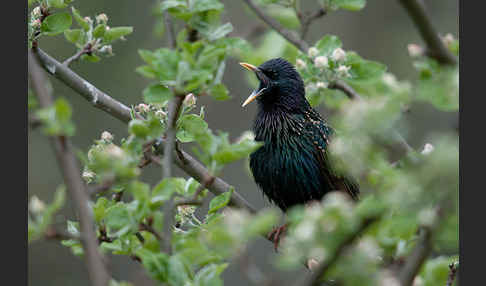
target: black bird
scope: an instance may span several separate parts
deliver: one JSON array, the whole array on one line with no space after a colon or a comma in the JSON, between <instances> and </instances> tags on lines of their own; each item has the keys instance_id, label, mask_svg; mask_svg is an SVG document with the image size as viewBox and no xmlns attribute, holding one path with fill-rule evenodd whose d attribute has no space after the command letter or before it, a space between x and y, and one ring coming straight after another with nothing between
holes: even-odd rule
<instances>
[{"instance_id":1,"label":"black bird","mask_svg":"<svg viewBox=\"0 0 486 286\"><path fill-rule=\"evenodd\" d=\"M254 122L253 129L256 141L261 141L265 144L250 155L250 167L255 181L267 197L284 211L295 205L308 203L312 201L319 200L327 193L331 191L343 191L350 195L353 199L357 200L359 192L358 185L353 178L336 172L330 162L327 150L333 130L310 105L305 96L305 90L303 81L299 74L290 63L281 58L275 58L267 61L258 67L245 63L240 63L243 67L254 72L260 83L258 88L252 92L243 104L243 107L256 99L258 106L258 112ZM285 225L274 232L268 237L278 244L279 236L285 229Z\"/></svg>"}]
</instances>

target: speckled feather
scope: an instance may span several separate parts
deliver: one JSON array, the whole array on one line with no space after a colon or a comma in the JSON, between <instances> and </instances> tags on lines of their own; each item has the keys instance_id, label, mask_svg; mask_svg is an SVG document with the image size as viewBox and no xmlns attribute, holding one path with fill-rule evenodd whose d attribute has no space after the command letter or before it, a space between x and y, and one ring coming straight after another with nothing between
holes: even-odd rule
<instances>
[{"instance_id":1,"label":"speckled feather","mask_svg":"<svg viewBox=\"0 0 486 286\"><path fill-rule=\"evenodd\" d=\"M263 146L250 155L250 168L257 184L266 196L284 211L297 204L304 204L313 200L319 200L328 192L334 190L341 190L347 192L353 199L357 199L359 191L358 185L352 178L335 173L327 156L327 148L333 131L315 110L310 105L305 98L304 86L302 80L291 64L281 58L268 61L259 67L270 79L272 83L271 88L261 83L260 88L265 87L269 90L258 98L258 113L254 123L255 140L264 142Z\"/></svg>"}]
</instances>

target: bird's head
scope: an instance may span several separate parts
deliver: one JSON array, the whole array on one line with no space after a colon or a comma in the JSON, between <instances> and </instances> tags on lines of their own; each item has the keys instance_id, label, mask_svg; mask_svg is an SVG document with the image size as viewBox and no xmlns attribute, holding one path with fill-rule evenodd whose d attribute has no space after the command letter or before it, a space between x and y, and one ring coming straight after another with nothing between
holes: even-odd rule
<instances>
[{"instance_id":1,"label":"bird's head","mask_svg":"<svg viewBox=\"0 0 486 286\"><path fill-rule=\"evenodd\" d=\"M300 76L293 66L287 60L280 58L276 58L267 61L257 67L247 63L239 63L244 67L249 70L254 72L260 82L258 88L254 90L242 105L243 107L256 99L263 107L279 106L287 108L297 108L304 104L306 104L304 84Z\"/></svg>"}]
</instances>

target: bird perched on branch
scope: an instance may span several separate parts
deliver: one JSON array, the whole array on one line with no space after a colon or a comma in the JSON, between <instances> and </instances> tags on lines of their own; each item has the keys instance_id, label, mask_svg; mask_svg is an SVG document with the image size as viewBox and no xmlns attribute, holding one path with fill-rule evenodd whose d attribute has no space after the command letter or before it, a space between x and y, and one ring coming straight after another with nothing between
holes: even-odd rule
<instances>
[{"instance_id":1,"label":"bird perched on branch","mask_svg":"<svg viewBox=\"0 0 486 286\"><path fill-rule=\"evenodd\" d=\"M259 85L243 103L243 107L256 99L258 106L258 112L254 122L253 129L256 141L261 141L265 144L250 155L250 167L255 181L267 197L284 211L295 205L304 204L321 199L325 194L331 191L344 191L356 200L359 193L359 188L356 182L350 177L337 173L330 162L327 149L333 130L310 105L305 96L305 88L302 78L291 64L282 58L275 58L267 61L258 67L245 63L239 63L245 68L255 73L259 81ZM280 236L285 230L286 224L271 232L269 236L277 248Z\"/></svg>"}]
</instances>

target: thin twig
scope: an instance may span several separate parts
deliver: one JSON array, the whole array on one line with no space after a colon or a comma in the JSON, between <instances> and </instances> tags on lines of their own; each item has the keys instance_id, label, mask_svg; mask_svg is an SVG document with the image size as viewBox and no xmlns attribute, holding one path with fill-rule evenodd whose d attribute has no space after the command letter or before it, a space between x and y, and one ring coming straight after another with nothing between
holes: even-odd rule
<instances>
[{"instance_id":1,"label":"thin twig","mask_svg":"<svg viewBox=\"0 0 486 286\"><path fill-rule=\"evenodd\" d=\"M41 63L43 68L50 74L54 76L81 95L95 107L100 109L110 114L124 122L127 123L132 119L130 114L131 109L98 89L92 84L81 77L66 66L54 59L39 48L33 49L33 51Z\"/></svg>"},{"instance_id":2,"label":"thin twig","mask_svg":"<svg viewBox=\"0 0 486 286\"><path fill-rule=\"evenodd\" d=\"M449 272L447 281L446 286L452 286L454 282L456 275L458 269L456 263L454 262L449 265Z\"/></svg>"},{"instance_id":3,"label":"thin twig","mask_svg":"<svg viewBox=\"0 0 486 286\"><path fill-rule=\"evenodd\" d=\"M265 14L262 9L253 2L253 0L243 0L254 12L261 19L269 26L280 34L299 49L305 53L306 53L309 47L308 43L303 40L297 35L293 32L285 28L278 22L274 19Z\"/></svg>"},{"instance_id":4,"label":"thin twig","mask_svg":"<svg viewBox=\"0 0 486 286\"><path fill-rule=\"evenodd\" d=\"M301 25L301 36L304 40L307 33L312 22L322 17L327 14L326 10L323 8L318 9L318 10L311 14L306 16L302 16Z\"/></svg>"},{"instance_id":5,"label":"thin twig","mask_svg":"<svg viewBox=\"0 0 486 286\"><path fill-rule=\"evenodd\" d=\"M179 116L180 110L185 96L181 95L175 95L173 99L169 102L168 113L168 127L166 133L166 141L164 147L164 156L162 161L163 173L163 178L167 178L171 177L171 168L173 151L175 143L176 129L176 123Z\"/></svg>"},{"instance_id":6,"label":"thin twig","mask_svg":"<svg viewBox=\"0 0 486 286\"><path fill-rule=\"evenodd\" d=\"M63 64L64 65L68 67L72 62L78 60L82 55L87 54L92 52L92 47L91 43L87 43L82 49L72 56L64 61Z\"/></svg>"},{"instance_id":7,"label":"thin twig","mask_svg":"<svg viewBox=\"0 0 486 286\"><path fill-rule=\"evenodd\" d=\"M171 48L176 48L177 45L175 31L173 25L172 19L171 19L169 14L167 10L166 9L163 13L164 22L168 39L169 44Z\"/></svg>"},{"instance_id":8,"label":"thin twig","mask_svg":"<svg viewBox=\"0 0 486 286\"><path fill-rule=\"evenodd\" d=\"M430 253L432 248L432 232L430 228L423 228L420 232L419 238L415 247L410 255L406 260L405 264L402 269L399 275L400 285L403 286L407 286L412 285L413 282L424 261Z\"/></svg>"},{"instance_id":9,"label":"thin twig","mask_svg":"<svg viewBox=\"0 0 486 286\"><path fill-rule=\"evenodd\" d=\"M341 80L337 80L331 83L330 83L328 87L331 89L337 89L343 91L349 99L354 100L362 100L361 96L351 87Z\"/></svg>"},{"instance_id":10,"label":"thin twig","mask_svg":"<svg viewBox=\"0 0 486 286\"><path fill-rule=\"evenodd\" d=\"M421 227L418 240L416 245L409 256L406 259L405 264L402 268L398 276L401 286L408 286L412 285L414 280L422 265L425 261L432 250L432 240L434 233L441 221L442 217L444 214L444 210L449 208L451 201L445 200L439 203L435 211L437 216L434 223L431 225Z\"/></svg>"},{"instance_id":11,"label":"thin twig","mask_svg":"<svg viewBox=\"0 0 486 286\"><path fill-rule=\"evenodd\" d=\"M91 210L88 204L88 195L78 167L75 155L73 151L69 140L63 136L51 136L50 140L53 146L66 186L73 201L79 218L81 231L81 241L85 253L86 263L89 275L94 286L106 286L110 280L110 276L106 269L103 259L98 249ZM28 60L29 73L33 88L42 108L47 108L53 104L53 100L45 85L46 79L36 59L31 51L29 51Z\"/></svg>"},{"instance_id":12,"label":"thin twig","mask_svg":"<svg viewBox=\"0 0 486 286\"><path fill-rule=\"evenodd\" d=\"M341 242L330 258L325 260L320 263L310 276L305 277L301 283L295 284L302 286L316 286L320 284L319 282L321 278L336 262L341 256L354 242L371 224L379 219L379 217L370 217L372 218L365 219L357 230L351 234L345 239Z\"/></svg>"},{"instance_id":13,"label":"thin twig","mask_svg":"<svg viewBox=\"0 0 486 286\"><path fill-rule=\"evenodd\" d=\"M152 225L144 223L140 223L139 226L139 230L142 231L147 231L153 234L157 239L157 240L162 241L164 240L162 236L154 229Z\"/></svg>"},{"instance_id":14,"label":"thin twig","mask_svg":"<svg viewBox=\"0 0 486 286\"><path fill-rule=\"evenodd\" d=\"M441 40L428 15L427 14L424 3L420 0L399 0L403 7L405 8L417 27L422 37L426 43L428 48L428 52L429 56L436 59L439 63L444 64L450 64L452 65L457 64L457 59L452 54L445 46Z\"/></svg>"}]
</instances>

